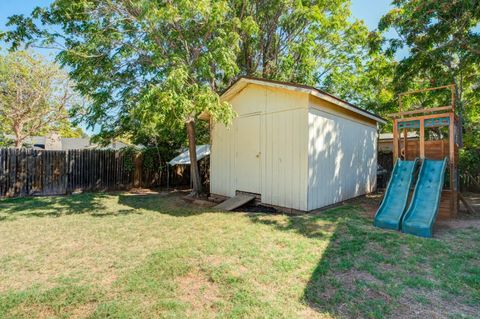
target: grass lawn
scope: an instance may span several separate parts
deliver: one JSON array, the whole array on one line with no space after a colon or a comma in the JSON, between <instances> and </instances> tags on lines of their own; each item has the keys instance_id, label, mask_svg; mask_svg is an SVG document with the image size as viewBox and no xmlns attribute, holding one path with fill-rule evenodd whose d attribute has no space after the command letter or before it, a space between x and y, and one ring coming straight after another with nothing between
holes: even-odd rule
<instances>
[{"instance_id":1,"label":"grass lawn","mask_svg":"<svg viewBox=\"0 0 480 319\"><path fill-rule=\"evenodd\" d=\"M126 194L82 194L66 197L14 199L0 201L0 318L150 318L154 317L171 318L404 318L480 318L480 230L473 228L443 230L436 239L424 239L372 227L363 205L355 202L314 215L292 216L251 213L225 213L192 206L182 201L179 194L134 196Z\"/></svg>"}]
</instances>

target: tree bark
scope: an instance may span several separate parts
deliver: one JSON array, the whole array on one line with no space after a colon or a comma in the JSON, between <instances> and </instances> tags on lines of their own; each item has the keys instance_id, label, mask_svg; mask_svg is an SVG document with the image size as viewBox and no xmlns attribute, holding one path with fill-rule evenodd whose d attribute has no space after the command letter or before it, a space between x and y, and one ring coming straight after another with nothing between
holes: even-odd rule
<instances>
[{"instance_id":1,"label":"tree bark","mask_svg":"<svg viewBox=\"0 0 480 319\"><path fill-rule=\"evenodd\" d=\"M190 194L191 197L197 197L203 193L202 184L197 160L196 147L195 120L191 116L186 123L187 134L188 140L190 163L191 163L190 167L190 171L192 182L192 190Z\"/></svg>"},{"instance_id":2,"label":"tree bark","mask_svg":"<svg viewBox=\"0 0 480 319\"><path fill-rule=\"evenodd\" d=\"M15 148L20 148L22 147L24 138L21 133L23 126L23 125L15 123L13 126L13 129L15 137Z\"/></svg>"}]
</instances>

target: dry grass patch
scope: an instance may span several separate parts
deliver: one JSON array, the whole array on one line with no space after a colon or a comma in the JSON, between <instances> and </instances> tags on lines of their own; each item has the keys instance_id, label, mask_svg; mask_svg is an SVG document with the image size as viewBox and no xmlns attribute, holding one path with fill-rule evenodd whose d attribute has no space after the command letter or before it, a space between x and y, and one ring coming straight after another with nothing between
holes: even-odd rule
<instances>
[{"instance_id":1,"label":"dry grass patch","mask_svg":"<svg viewBox=\"0 0 480 319\"><path fill-rule=\"evenodd\" d=\"M175 282L177 285L177 295L180 301L187 303L189 306L187 313L188 316L198 315L204 313L215 312L216 304L220 301L221 295L218 286L210 280L201 272L189 272L187 275L175 278Z\"/></svg>"}]
</instances>

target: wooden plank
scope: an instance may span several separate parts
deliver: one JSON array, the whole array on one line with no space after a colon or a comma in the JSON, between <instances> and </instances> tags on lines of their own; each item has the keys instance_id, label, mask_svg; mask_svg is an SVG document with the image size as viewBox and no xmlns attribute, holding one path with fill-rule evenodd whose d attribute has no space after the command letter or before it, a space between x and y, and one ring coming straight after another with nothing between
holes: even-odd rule
<instances>
[{"instance_id":1,"label":"wooden plank","mask_svg":"<svg viewBox=\"0 0 480 319\"><path fill-rule=\"evenodd\" d=\"M27 164L27 178L26 193L27 195L31 195L32 189L32 184L33 176L32 172L33 168L32 167L33 153L33 149L29 149L28 151L27 149L27 160L26 158Z\"/></svg>"},{"instance_id":2,"label":"wooden plank","mask_svg":"<svg viewBox=\"0 0 480 319\"><path fill-rule=\"evenodd\" d=\"M443 117L450 117L452 113L451 112L449 113L442 113L426 115L413 117L403 118L396 119L397 122L401 122L417 120L427 119Z\"/></svg>"},{"instance_id":3,"label":"wooden plank","mask_svg":"<svg viewBox=\"0 0 480 319\"><path fill-rule=\"evenodd\" d=\"M42 164L42 168L43 172L41 176L42 176L42 187L43 185L42 191L42 195L48 195L49 191L49 184L48 177L50 173L48 164L49 162L49 155L48 151L44 151L43 154Z\"/></svg>"},{"instance_id":4,"label":"wooden plank","mask_svg":"<svg viewBox=\"0 0 480 319\"><path fill-rule=\"evenodd\" d=\"M420 133L419 144L420 158L424 159L425 157L425 135L424 124L424 120L420 120Z\"/></svg>"},{"instance_id":5,"label":"wooden plank","mask_svg":"<svg viewBox=\"0 0 480 319\"><path fill-rule=\"evenodd\" d=\"M34 188L32 191L32 195L34 195L40 193L42 187L41 180L41 176L42 172L41 165L42 151L35 151L34 162Z\"/></svg>"},{"instance_id":6,"label":"wooden plank","mask_svg":"<svg viewBox=\"0 0 480 319\"><path fill-rule=\"evenodd\" d=\"M4 191L5 187L5 149L1 148L3 149L0 149L0 197L4 197L5 195Z\"/></svg>"},{"instance_id":7,"label":"wooden plank","mask_svg":"<svg viewBox=\"0 0 480 319\"><path fill-rule=\"evenodd\" d=\"M440 202L438 215L440 220L447 220L455 217L456 213L452 210L451 201L452 195L452 191L448 189L446 189L442 191Z\"/></svg>"},{"instance_id":8,"label":"wooden plank","mask_svg":"<svg viewBox=\"0 0 480 319\"><path fill-rule=\"evenodd\" d=\"M120 174L120 164L119 166L120 159L120 155L118 151L116 151L115 154L115 189L119 189L120 179L119 180Z\"/></svg>"},{"instance_id":9,"label":"wooden plank","mask_svg":"<svg viewBox=\"0 0 480 319\"><path fill-rule=\"evenodd\" d=\"M399 156L399 145L398 132L397 121L395 118L393 121L393 162L395 163Z\"/></svg>"},{"instance_id":10,"label":"wooden plank","mask_svg":"<svg viewBox=\"0 0 480 319\"><path fill-rule=\"evenodd\" d=\"M66 188L66 192L67 194L71 193L71 171L72 167L71 152L72 151L68 150L66 152L67 167L66 180L67 178L66 184L67 184Z\"/></svg>"},{"instance_id":11,"label":"wooden plank","mask_svg":"<svg viewBox=\"0 0 480 319\"><path fill-rule=\"evenodd\" d=\"M86 151L82 149L80 152L81 156L81 161L82 165L81 170L79 173L81 180L81 186L82 192L87 191L89 191L88 186L86 175L86 174L83 173L87 170L88 160L88 153L84 152Z\"/></svg>"},{"instance_id":12,"label":"wooden plank","mask_svg":"<svg viewBox=\"0 0 480 319\"><path fill-rule=\"evenodd\" d=\"M104 186L104 178L105 168L104 155L104 151L101 150L99 153L100 159L99 164L100 162L100 175L99 173L100 179L100 189L103 190Z\"/></svg>"},{"instance_id":13,"label":"wooden plank","mask_svg":"<svg viewBox=\"0 0 480 319\"><path fill-rule=\"evenodd\" d=\"M216 206L213 208L220 210L227 211L231 211L239 207L244 205L249 202L254 200L255 199L255 195L242 194L239 194L235 196L230 198Z\"/></svg>"},{"instance_id":14,"label":"wooden plank","mask_svg":"<svg viewBox=\"0 0 480 319\"><path fill-rule=\"evenodd\" d=\"M446 85L432 88L427 88L423 89L415 90L404 92L399 94L399 96L403 96L412 94L425 92L437 90L448 88L450 88L454 87L454 84L448 84L450 85Z\"/></svg>"},{"instance_id":15,"label":"wooden plank","mask_svg":"<svg viewBox=\"0 0 480 319\"><path fill-rule=\"evenodd\" d=\"M475 214L476 212L475 210L461 193L459 193L457 194L459 199L464 205L467 210L470 214Z\"/></svg>"},{"instance_id":16,"label":"wooden plank","mask_svg":"<svg viewBox=\"0 0 480 319\"><path fill-rule=\"evenodd\" d=\"M47 195L52 195L53 190L52 186L53 178L53 159L52 152L48 151L46 151L46 162L45 160L46 166L47 171L46 169L47 184L45 185L47 190Z\"/></svg>"},{"instance_id":17,"label":"wooden plank","mask_svg":"<svg viewBox=\"0 0 480 319\"><path fill-rule=\"evenodd\" d=\"M391 113L386 116L390 117L402 117L406 115L424 114L437 112L444 111L452 111L453 109L451 105L449 106L445 106L423 109L408 111L397 112L395 113Z\"/></svg>"},{"instance_id":18,"label":"wooden plank","mask_svg":"<svg viewBox=\"0 0 480 319\"><path fill-rule=\"evenodd\" d=\"M74 191L77 192L79 189L79 187L78 172L80 165L79 150L75 150L74 157L75 157L74 170L74 174L73 172L74 177L74 181L73 186Z\"/></svg>"},{"instance_id":19,"label":"wooden plank","mask_svg":"<svg viewBox=\"0 0 480 319\"><path fill-rule=\"evenodd\" d=\"M9 195L7 196L11 197L15 196L16 172L16 149L9 149Z\"/></svg>"},{"instance_id":20,"label":"wooden plank","mask_svg":"<svg viewBox=\"0 0 480 319\"><path fill-rule=\"evenodd\" d=\"M27 174L26 169L27 171L26 159L27 161L27 150L22 148L21 150L20 148L19 158L20 174L18 184L18 192L21 197L25 196L26 194Z\"/></svg>"},{"instance_id":21,"label":"wooden plank","mask_svg":"<svg viewBox=\"0 0 480 319\"><path fill-rule=\"evenodd\" d=\"M69 184L69 192L72 193L73 193L75 189L74 186L74 177L75 159L75 150L69 150L70 164Z\"/></svg>"},{"instance_id":22,"label":"wooden plank","mask_svg":"<svg viewBox=\"0 0 480 319\"><path fill-rule=\"evenodd\" d=\"M449 134L449 151L450 183L450 187L452 191L451 203L452 213L456 216L458 212L458 202L456 176L457 170L456 170L455 147L455 122L454 113L450 113Z\"/></svg>"}]
</instances>

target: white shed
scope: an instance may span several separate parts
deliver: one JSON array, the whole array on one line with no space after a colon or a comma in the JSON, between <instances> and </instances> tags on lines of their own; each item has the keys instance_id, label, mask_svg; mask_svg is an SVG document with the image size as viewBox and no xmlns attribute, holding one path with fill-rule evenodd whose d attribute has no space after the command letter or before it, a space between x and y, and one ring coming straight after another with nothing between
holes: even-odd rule
<instances>
[{"instance_id":1,"label":"white shed","mask_svg":"<svg viewBox=\"0 0 480 319\"><path fill-rule=\"evenodd\" d=\"M258 194L264 204L301 211L309 211L374 191L376 181L377 157L377 125L386 121L378 116L322 91L308 86L261 79L242 77L224 92L221 98L231 104L237 115L228 127L219 123L211 123L210 193L231 198L239 192Z\"/></svg>"}]
</instances>

